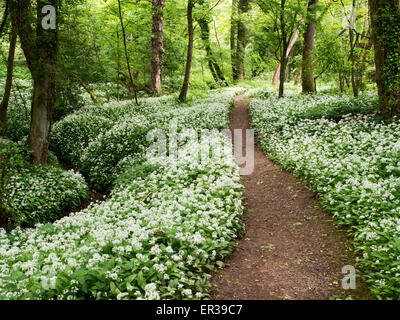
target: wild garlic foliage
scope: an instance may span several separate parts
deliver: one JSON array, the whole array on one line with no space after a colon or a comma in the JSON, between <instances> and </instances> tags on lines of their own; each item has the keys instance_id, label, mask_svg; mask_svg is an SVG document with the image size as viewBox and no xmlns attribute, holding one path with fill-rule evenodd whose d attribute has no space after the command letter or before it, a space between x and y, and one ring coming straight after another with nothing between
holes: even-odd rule
<instances>
[{"instance_id":1,"label":"wild garlic foliage","mask_svg":"<svg viewBox=\"0 0 400 320\"><path fill-rule=\"evenodd\" d=\"M326 95L304 96L297 95L281 99L273 95L266 99L256 99L251 102L250 109L252 124L260 138L262 147L269 156L275 160L285 169L293 172L308 182L314 191L318 193L323 204L334 216L337 223L349 226L354 236L354 244L359 256L360 266L366 271L366 279L376 296L384 298L400 298L400 136L400 122L397 118L387 123L374 113L377 107L377 98L373 96L362 96L358 99L352 98Z\"/></svg>"},{"instance_id":2,"label":"wild garlic foliage","mask_svg":"<svg viewBox=\"0 0 400 320\"><path fill-rule=\"evenodd\" d=\"M25 227L32 227L38 223L44 223L58 219L64 213L68 210L73 210L86 201L89 197L89 189L82 175L72 170L65 170L61 168L55 155L49 152L48 161L48 165L42 167L33 165L28 161L30 152L23 141L16 143L6 139L0 139L0 149L2 154L9 152L10 154L6 157L1 157L0 162L0 171L1 175L4 180L1 184L3 202L7 216L13 220L12 224ZM20 161L15 161L18 156Z\"/></svg>"},{"instance_id":3,"label":"wild garlic foliage","mask_svg":"<svg viewBox=\"0 0 400 320\"><path fill-rule=\"evenodd\" d=\"M105 202L93 203L89 208L53 223L26 230L18 228L8 234L0 230L0 299L198 299L207 297L211 272L224 264L222 260L232 251L236 239L242 230L242 187L230 140L217 130L210 131L206 139L195 141L191 140L179 144L179 157L171 157L162 155L140 161L142 136L133 134L134 129L158 127L168 129L171 119L181 129L186 126L214 129L228 126L230 112L235 91L213 94L210 98L193 101L188 105L177 104L172 98L147 99L138 107L129 103L123 104L127 109L119 119L110 108L98 113L98 117L103 117L115 122L114 126L91 140L83 149L80 161L89 167L90 163L102 172L119 162L120 174L113 176L113 191ZM85 134L73 129L64 132L64 143L82 138ZM62 120L70 124L75 118L79 127L84 121L78 116ZM218 145L228 146L216 156L213 148ZM88 108L80 112L87 114L95 111ZM89 150L96 152L96 157L88 155ZM76 136L69 136L69 132L75 132Z\"/></svg>"}]
</instances>

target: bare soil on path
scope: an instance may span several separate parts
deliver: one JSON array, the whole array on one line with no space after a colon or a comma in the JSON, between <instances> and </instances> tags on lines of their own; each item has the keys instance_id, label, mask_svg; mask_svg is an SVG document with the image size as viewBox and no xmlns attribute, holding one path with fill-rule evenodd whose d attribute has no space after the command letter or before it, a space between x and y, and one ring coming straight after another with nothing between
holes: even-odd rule
<instances>
[{"instance_id":1,"label":"bare soil on path","mask_svg":"<svg viewBox=\"0 0 400 320\"><path fill-rule=\"evenodd\" d=\"M218 300L279 300L283 299L292 300L325 300L337 296L343 297L350 296L354 299L369 299L370 295L358 276L356 283L357 290L343 290L341 282L345 275L342 271L343 266L356 264L351 242L344 231L334 227L332 216L323 210L315 194L308 190L303 183L288 173L283 171L265 156L256 140L254 153L255 169L251 175L243 176L241 182L245 188L245 212L244 216L245 232L243 238L238 241L236 250L227 260L229 266L213 276L212 298ZM249 100L240 95L236 97L235 106L231 115L231 129L241 129L245 130L250 128L248 110ZM245 142L242 147L245 151Z\"/></svg>"}]
</instances>

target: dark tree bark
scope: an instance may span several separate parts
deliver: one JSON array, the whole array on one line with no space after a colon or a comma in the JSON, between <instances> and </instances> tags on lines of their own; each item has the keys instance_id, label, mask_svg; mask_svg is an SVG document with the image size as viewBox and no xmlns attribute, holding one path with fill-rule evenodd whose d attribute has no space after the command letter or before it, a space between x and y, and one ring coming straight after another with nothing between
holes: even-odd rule
<instances>
[{"instance_id":1,"label":"dark tree bark","mask_svg":"<svg viewBox=\"0 0 400 320\"><path fill-rule=\"evenodd\" d=\"M7 74L6 81L3 98L0 104L0 136L4 136L6 131L7 115L7 111L12 87L13 75L14 61L16 44L17 40L17 29L15 21L15 17L13 17L11 27L11 31L10 44L8 56L7 67Z\"/></svg>"},{"instance_id":2,"label":"dark tree bark","mask_svg":"<svg viewBox=\"0 0 400 320\"><path fill-rule=\"evenodd\" d=\"M184 80L178 100L182 102L186 100L189 86L191 69L192 62L193 48L194 35L193 20L193 16L194 0L188 0L187 11L187 20L188 26L187 24L188 32L188 40L187 59L186 63Z\"/></svg>"},{"instance_id":3,"label":"dark tree bark","mask_svg":"<svg viewBox=\"0 0 400 320\"><path fill-rule=\"evenodd\" d=\"M310 0L308 4L307 13L307 19L306 30L304 34L303 54L302 61L302 93L312 93L316 91L313 72L313 60L314 46L314 42L316 31L316 15L317 5L320 0Z\"/></svg>"},{"instance_id":4,"label":"dark tree bark","mask_svg":"<svg viewBox=\"0 0 400 320\"><path fill-rule=\"evenodd\" d=\"M162 56L164 53L164 37L163 12L165 5L165 0L152 0L153 10L152 36L151 45L151 60L150 83L150 89L154 94L161 95L162 93Z\"/></svg>"},{"instance_id":5,"label":"dark tree bark","mask_svg":"<svg viewBox=\"0 0 400 320\"><path fill-rule=\"evenodd\" d=\"M57 9L57 0L36 0L36 17L34 16L31 0L16 0L10 2L11 8L11 12L15 17L19 36L21 44L33 81L33 95L32 99L30 131L28 138L28 145L33 151L32 163L43 165L47 163L47 159L51 125L55 99L55 71L57 55L57 23L55 29L44 29L42 26L42 20L47 14L42 13L43 6L50 5ZM32 27L33 21L36 21L36 32Z\"/></svg>"},{"instance_id":6,"label":"dark tree bark","mask_svg":"<svg viewBox=\"0 0 400 320\"><path fill-rule=\"evenodd\" d=\"M249 8L249 0L239 0L238 7L237 35L236 61L236 75L238 80L244 79L245 75L245 67L244 63L245 57L245 51L247 44L247 32L246 23L243 18L243 15L248 12Z\"/></svg>"},{"instance_id":7,"label":"dark tree bark","mask_svg":"<svg viewBox=\"0 0 400 320\"><path fill-rule=\"evenodd\" d=\"M372 36L375 52L376 79L380 101L380 107L381 111L385 116L390 117L397 115L400 116L400 63L399 59L400 53L400 5L399 0L369 0L369 6L371 18Z\"/></svg>"}]
</instances>

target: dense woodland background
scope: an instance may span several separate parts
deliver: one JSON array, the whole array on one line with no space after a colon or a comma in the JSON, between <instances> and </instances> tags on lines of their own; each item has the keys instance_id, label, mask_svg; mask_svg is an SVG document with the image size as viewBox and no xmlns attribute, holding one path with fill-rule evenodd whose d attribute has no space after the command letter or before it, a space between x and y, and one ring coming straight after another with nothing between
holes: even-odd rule
<instances>
[{"instance_id":1,"label":"dense woodland background","mask_svg":"<svg viewBox=\"0 0 400 320\"><path fill-rule=\"evenodd\" d=\"M317 91L320 84L329 84L340 92L351 91L356 97L361 91L374 90L376 79L382 101L381 110L390 117L399 112L399 51L399 30L398 1L332 0L313 1L287 0L278 1L256 0L211 1L205 0L181 1L177 0L165 1L10 1L1 1L3 15L1 27L1 55L0 76L5 79L8 74L1 111L2 123L6 118L8 94L16 79L33 80L32 113L33 120L28 142L34 151L34 163L45 163L51 121L60 117L79 104L79 91L85 89L96 104L93 85L103 85L109 97L137 99L138 95L170 93L181 89L179 100L186 100L187 88L213 88L235 84L237 80L252 79L273 80L274 85L279 83L279 94L283 97L285 81L301 84L305 93ZM45 5L53 5L57 10L56 30L39 28L47 13L40 12Z\"/></svg>"}]
</instances>

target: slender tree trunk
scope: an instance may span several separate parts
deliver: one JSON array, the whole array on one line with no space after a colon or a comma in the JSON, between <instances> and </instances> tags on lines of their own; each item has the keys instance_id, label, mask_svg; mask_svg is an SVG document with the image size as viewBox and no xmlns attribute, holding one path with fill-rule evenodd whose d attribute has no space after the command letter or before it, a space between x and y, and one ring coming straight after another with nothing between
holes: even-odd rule
<instances>
[{"instance_id":1,"label":"slender tree trunk","mask_svg":"<svg viewBox=\"0 0 400 320\"><path fill-rule=\"evenodd\" d=\"M214 32L216 39L219 51L219 57L218 62L223 65L223 59L221 50L221 46L218 34L217 29L216 23L214 18L212 17L213 24L214 30Z\"/></svg>"},{"instance_id":2,"label":"slender tree trunk","mask_svg":"<svg viewBox=\"0 0 400 320\"><path fill-rule=\"evenodd\" d=\"M351 71L351 79L352 89L354 97L358 97L359 95L359 90L356 79L356 69L355 52L354 35L354 30L350 27L349 34L350 53Z\"/></svg>"},{"instance_id":3,"label":"slender tree trunk","mask_svg":"<svg viewBox=\"0 0 400 320\"><path fill-rule=\"evenodd\" d=\"M164 53L164 39L163 12L165 5L165 0L152 0L153 10L152 38L151 43L151 60L150 83L150 89L154 94L161 95L162 93L162 56Z\"/></svg>"},{"instance_id":4,"label":"slender tree trunk","mask_svg":"<svg viewBox=\"0 0 400 320\"><path fill-rule=\"evenodd\" d=\"M380 101L380 107L382 114L391 117L395 115L400 116L400 63L399 59L400 53L400 5L399 0L369 0L369 7L371 16L372 38L374 43L375 53L376 79Z\"/></svg>"},{"instance_id":5,"label":"slender tree trunk","mask_svg":"<svg viewBox=\"0 0 400 320\"><path fill-rule=\"evenodd\" d=\"M245 67L244 63L245 57L245 51L247 44L247 32L246 23L244 20L244 14L248 12L249 8L249 0L239 0L238 7L238 16L239 14L237 25L237 38L236 61L236 65L237 79L239 80L244 79L245 75Z\"/></svg>"},{"instance_id":6,"label":"slender tree trunk","mask_svg":"<svg viewBox=\"0 0 400 320\"><path fill-rule=\"evenodd\" d=\"M221 83L224 85L227 85L225 78L221 69L215 57L211 47L210 40L210 31L208 23L207 17L203 17L199 19L198 18L198 23L201 29L201 37L205 48L207 60L208 62L209 68L216 83Z\"/></svg>"},{"instance_id":7,"label":"slender tree trunk","mask_svg":"<svg viewBox=\"0 0 400 320\"><path fill-rule=\"evenodd\" d=\"M286 58L288 58L292 49L293 49L294 45L296 42L299 36L300 32L300 27L298 27L292 36L286 50ZM281 69L281 62L279 62L274 74L273 79L273 85L275 85L279 82Z\"/></svg>"},{"instance_id":8,"label":"slender tree trunk","mask_svg":"<svg viewBox=\"0 0 400 320\"><path fill-rule=\"evenodd\" d=\"M341 72L339 72L339 82L340 92L343 93L344 93L344 84L343 77Z\"/></svg>"},{"instance_id":9,"label":"slender tree trunk","mask_svg":"<svg viewBox=\"0 0 400 320\"><path fill-rule=\"evenodd\" d=\"M125 56L128 70L130 83L131 86L133 91L136 104L138 104L137 92L135 83L132 76L129 58L127 50L127 45L126 36L125 27L123 23L122 11L121 6L120 0L118 0L118 5L120 22L122 30L123 37L124 47Z\"/></svg>"},{"instance_id":10,"label":"slender tree trunk","mask_svg":"<svg viewBox=\"0 0 400 320\"><path fill-rule=\"evenodd\" d=\"M210 33L207 19L203 17L203 18L198 19L198 23L201 29L201 38L205 48L208 65L211 73L216 83L217 82L218 83L220 79L219 79L218 75L214 66L214 59L211 48L210 41Z\"/></svg>"},{"instance_id":11,"label":"slender tree trunk","mask_svg":"<svg viewBox=\"0 0 400 320\"><path fill-rule=\"evenodd\" d=\"M283 97L284 93L284 89L285 77L287 65L287 57L283 54L281 57L281 63L280 61L281 66L281 70L279 80L280 78L279 85L279 97Z\"/></svg>"},{"instance_id":12,"label":"slender tree trunk","mask_svg":"<svg viewBox=\"0 0 400 320\"><path fill-rule=\"evenodd\" d=\"M187 11L187 20L188 26L187 24L188 32L188 41L187 58L185 72L184 80L179 97L179 101L183 102L184 101L186 100L189 86L191 69L192 61L193 49L194 35L193 20L193 16L194 0L188 0Z\"/></svg>"},{"instance_id":13,"label":"slender tree trunk","mask_svg":"<svg viewBox=\"0 0 400 320\"><path fill-rule=\"evenodd\" d=\"M358 70L358 74L355 80L355 84L359 89L363 89L363 80L364 74L366 70L368 61L369 51L371 49L372 45L372 40L370 37L370 32L367 33L369 39L365 46L363 47L364 51L360 62L360 66Z\"/></svg>"},{"instance_id":14,"label":"slender tree trunk","mask_svg":"<svg viewBox=\"0 0 400 320\"><path fill-rule=\"evenodd\" d=\"M354 40L354 30L355 26L353 24L353 15L355 18L355 10L356 0L353 0L352 8L352 12L351 23L349 26L349 40L350 52L351 72L351 79L352 89L354 97L358 97L359 93L358 91L358 87L356 83L356 69L355 52L356 44Z\"/></svg>"},{"instance_id":15,"label":"slender tree trunk","mask_svg":"<svg viewBox=\"0 0 400 320\"><path fill-rule=\"evenodd\" d=\"M302 76L302 70L301 65L298 69L294 82L295 86L296 85L299 83Z\"/></svg>"},{"instance_id":16,"label":"slender tree trunk","mask_svg":"<svg viewBox=\"0 0 400 320\"><path fill-rule=\"evenodd\" d=\"M232 78L234 81L238 79L237 71L236 67L237 63L236 59L237 55L236 50L236 45L237 23L237 10L238 0L232 0L231 18L230 35L230 44L231 58L232 74Z\"/></svg>"},{"instance_id":17,"label":"slender tree trunk","mask_svg":"<svg viewBox=\"0 0 400 320\"><path fill-rule=\"evenodd\" d=\"M119 102L120 98L119 80L120 71L120 44L119 29L118 24L116 28L117 42L117 73L116 77L117 85L117 99Z\"/></svg>"},{"instance_id":18,"label":"slender tree trunk","mask_svg":"<svg viewBox=\"0 0 400 320\"><path fill-rule=\"evenodd\" d=\"M347 73L344 74L344 79L346 83L347 88L349 89L351 86Z\"/></svg>"},{"instance_id":19,"label":"slender tree trunk","mask_svg":"<svg viewBox=\"0 0 400 320\"><path fill-rule=\"evenodd\" d=\"M0 104L0 136L4 136L6 131L7 115L7 111L12 87L13 73L14 63L15 51L17 39L17 29L15 21L15 17L12 17L11 35L7 66L7 74L6 81L3 98Z\"/></svg>"},{"instance_id":20,"label":"slender tree trunk","mask_svg":"<svg viewBox=\"0 0 400 320\"><path fill-rule=\"evenodd\" d=\"M280 76L279 93L279 97L283 97L284 93L285 73L286 73L287 61L287 52L288 50L287 35L285 23L285 4L286 0L281 0L280 24L281 32L281 59L280 63L281 65Z\"/></svg>"},{"instance_id":21,"label":"slender tree trunk","mask_svg":"<svg viewBox=\"0 0 400 320\"><path fill-rule=\"evenodd\" d=\"M1 24L0 25L0 36L1 36L5 27L7 19L8 19L9 9L9 1L11 0L5 0L5 7Z\"/></svg>"},{"instance_id":22,"label":"slender tree trunk","mask_svg":"<svg viewBox=\"0 0 400 320\"><path fill-rule=\"evenodd\" d=\"M84 89L89 95L91 99L94 104L97 104L98 102L94 94L87 84L83 82L83 81L80 76L76 74L76 77L77 79Z\"/></svg>"},{"instance_id":23,"label":"slender tree trunk","mask_svg":"<svg viewBox=\"0 0 400 320\"><path fill-rule=\"evenodd\" d=\"M358 96L363 84L362 79L363 81L363 75L365 71L368 58L368 52L372 46L372 42L370 34L370 30L368 18L366 16L365 20L363 33L361 35L361 39L368 38L368 41L363 45L361 45L356 36L356 40L354 41L354 31L350 31L353 33L350 37L350 44L354 42L353 46L353 50L351 53L350 59L352 63L352 80L353 92L354 96ZM363 50L364 51L356 56L355 47Z\"/></svg>"},{"instance_id":24,"label":"slender tree trunk","mask_svg":"<svg viewBox=\"0 0 400 320\"><path fill-rule=\"evenodd\" d=\"M307 13L307 20L306 30L304 34L303 54L302 63L302 93L312 93L316 91L313 72L313 64L314 42L316 30L316 22L315 18L317 7L319 0L310 0L308 4Z\"/></svg>"}]
</instances>

